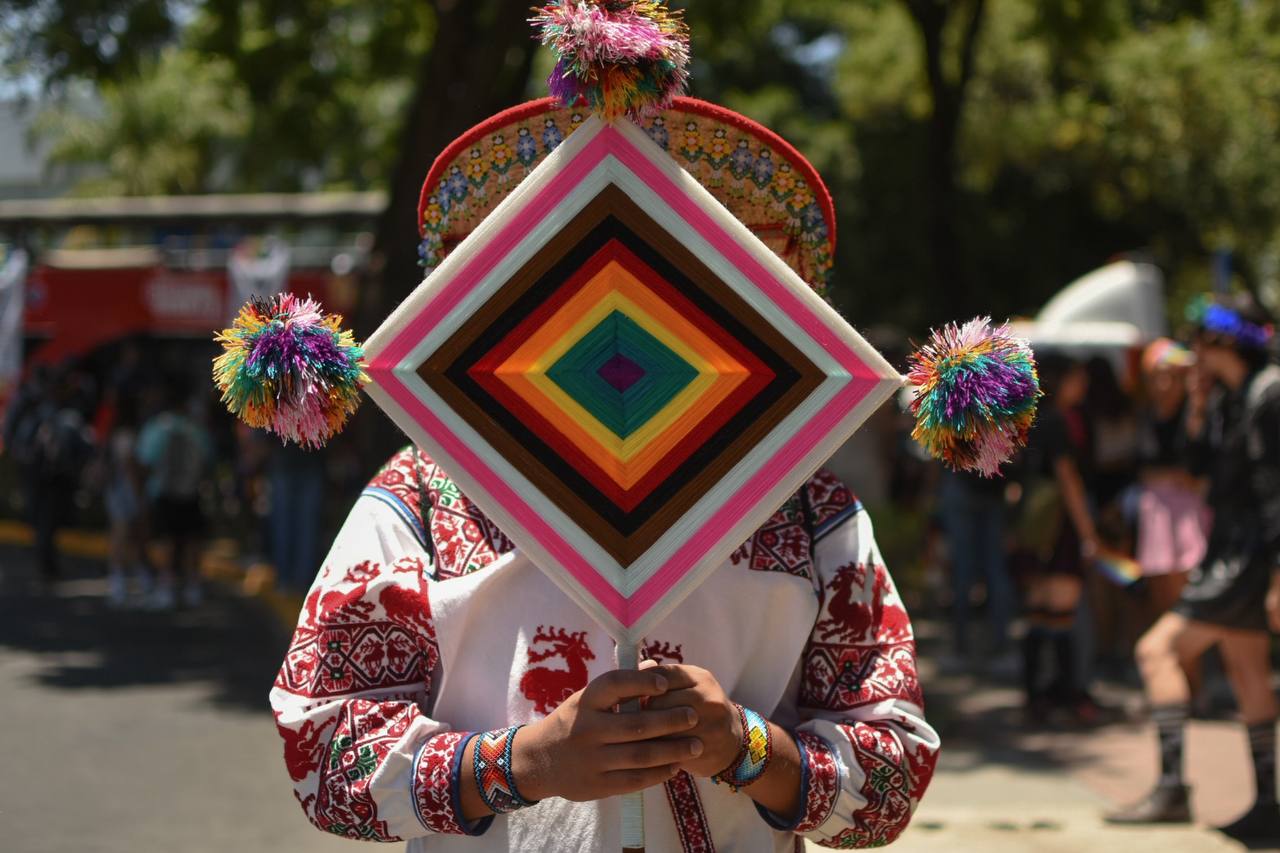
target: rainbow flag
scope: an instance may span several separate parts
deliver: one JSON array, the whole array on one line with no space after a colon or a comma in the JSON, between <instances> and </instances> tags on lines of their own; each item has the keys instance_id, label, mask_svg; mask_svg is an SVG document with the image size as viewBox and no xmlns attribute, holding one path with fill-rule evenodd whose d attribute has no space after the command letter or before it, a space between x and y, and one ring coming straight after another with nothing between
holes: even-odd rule
<instances>
[{"instance_id":1,"label":"rainbow flag","mask_svg":"<svg viewBox=\"0 0 1280 853\"><path fill-rule=\"evenodd\" d=\"M1119 586L1127 587L1139 580L1142 576L1141 566L1137 561L1130 557L1117 551L1104 548L1099 551L1094 561L1095 569L1101 573L1108 581Z\"/></svg>"}]
</instances>

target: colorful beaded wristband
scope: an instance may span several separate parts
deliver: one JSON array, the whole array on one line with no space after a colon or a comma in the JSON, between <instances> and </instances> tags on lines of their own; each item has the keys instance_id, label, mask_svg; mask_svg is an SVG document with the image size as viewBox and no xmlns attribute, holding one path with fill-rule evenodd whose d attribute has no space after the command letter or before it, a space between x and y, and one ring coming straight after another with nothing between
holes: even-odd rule
<instances>
[{"instance_id":1,"label":"colorful beaded wristband","mask_svg":"<svg viewBox=\"0 0 1280 853\"><path fill-rule=\"evenodd\" d=\"M473 755L474 775L480 797L487 807L497 814L505 814L537 803L521 796L517 788L512 767L512 754L515 735L521 726L479 733Z\"/></svg>"},{"instance_id":2,"label":"colorful beaded wristband","mask_svg":"<svg viewBox=\"0 0 1280 853\"><path fill-rule=\"evenodd\" d=\"M712 778L713 782L726 784L735 792L752 783L762 776L772 755L772 740L767 720L759 714L740 705L735 704L741 721L743 734L742 745L737 757L731 765Z\"/></svg>"}]
</instances>

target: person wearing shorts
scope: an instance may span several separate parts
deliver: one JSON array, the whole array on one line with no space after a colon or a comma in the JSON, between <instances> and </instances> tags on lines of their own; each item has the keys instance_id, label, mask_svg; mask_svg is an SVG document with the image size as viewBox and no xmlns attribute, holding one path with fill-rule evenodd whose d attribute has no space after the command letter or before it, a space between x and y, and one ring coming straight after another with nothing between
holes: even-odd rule
<instances>
[{"instance_id":1,"label":"person wearing shorts","mask_svg":"<svg viewBox=\"0 0 1280 853\"><path fill-rule=\"evenodd\" d=\"M1271 362L1272 329L1249 301L1205 303L1196 340L1196 369L1205 381L1193 381L1187 416L1188 458L1192 471L1209 479L1208 504L1214 514L1204 556L1191 572L1177 602L1138 641L1137 657L1158 735L1161 772L1156 786L1144 799L1107 817L1110 822L1124 824L1190 821L1189 795L1182 768L1184 733L1191 691L1186 672L1201 655L1215 645L1221 652L1249 740L1255 778L1256 802L1236 821L1221 830L1228 836L1248 843L1280 841L1280 807L1276 803L1275 728L1279 708L1271 684L1269 628L1280 629L1280 368Z\"/></svg>"}]
</instances>

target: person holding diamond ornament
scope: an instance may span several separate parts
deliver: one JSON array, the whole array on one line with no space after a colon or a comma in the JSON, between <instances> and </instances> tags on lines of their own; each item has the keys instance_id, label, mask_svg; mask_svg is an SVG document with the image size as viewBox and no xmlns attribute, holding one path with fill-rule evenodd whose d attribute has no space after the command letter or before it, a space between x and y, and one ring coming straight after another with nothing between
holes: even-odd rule
<instances>
[{"instance_id":1,"label":"person holding diamond ornament","mask_svg":"<svg viewBox=\"0 0 1280 853\"><path fill-rule=\"evenodd\" d=\"M813 167L774 132L726 109L684 96L688 36L679 16L653 0L565 0L538 9L533 22L558 59L549 97L502 112L463 135L439 156L424 184L420 212L426 279L362 348L313 302L288 295L252 302L225 333L214 376L230 409L251 424L314 448L343 425L364 387L414 441L373 476L332 545L307 599L270 697L298 803L317 828L353 839L407 842L409 850L794 850L803 839L835 848L883 846L901 835L931 781L940 741L925 717L910 621L875 542L870 518L848 487L819 466L902 381L822 298L835 250L831 200ZM992 475L1025 441L1040 391L1029 349L1004 328L979 320L940 330L913 359L917 438L950 465Z\"/></svg>"}]
</instances>

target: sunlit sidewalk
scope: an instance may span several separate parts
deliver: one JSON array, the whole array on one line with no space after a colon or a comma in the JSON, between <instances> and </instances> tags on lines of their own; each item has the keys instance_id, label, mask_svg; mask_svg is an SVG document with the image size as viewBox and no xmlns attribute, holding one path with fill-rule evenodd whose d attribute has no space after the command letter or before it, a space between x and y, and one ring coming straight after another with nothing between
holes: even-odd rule
<instances>
[{"instance_id":1,"label":"sunlit sidewalk","mask_svg":"<svg viewBox=\"0 0 1280 853\"><path fill-rule=\"evenodd\" d=\"M1102 815L1114 805L1137 799L1155 782L1158 767L1153 733L1145 723L1118 723L1091 730L1032 731L1023 726L1017 689L984 684L967 677L934 677L924 682L943 733L942 757L934 781L910 828L892 848L899 853L966 852L997 853L1107 851L1123 853L1210 853L1245 849L1209 828L1235 819L1249 804L1254 793L1244 731L1232 722L1196 722L1191 725L1187 746L1187 778L1193 785L1193 813L1198 823L1190 826L1119 828L1104 824Z\"/></svg>"},{"instance_id":2,"label":"sunlit sidewalk","mask_svg":"<svg viewBox=\"0 0 1280 853\"><path fill-rule=\"evenodd\" d=\"M911 827L893 848L901 853L941 851L1010 851L1060 851L1067 853L1090 850L1130 853L1208 853L1243 849L1204 826L1119 828L1104 825L1100 817L1111 801L1099 794L1104 788L1116 794L1117 799L1134 798L1144 790L1131 780L1154 778L1154 773L1135 773L1126 768L1107 780L1102 770L1033 768L993 762L979 751L961 747L945 751L937 776ZM1116 745L1133 753L1140 739L1131 733L1090 735L1081 740L1096 740L1088 746ZM1190 738L1194 771L1210 745L1198 732ZM1225 821L1235 816L1233 810L1199 808L1197 814L1201 820ZM1241 799L1238 784L1230 799ZM1210 797L1198 797L1197 805Z\"/></svg>"}]
</instances>

